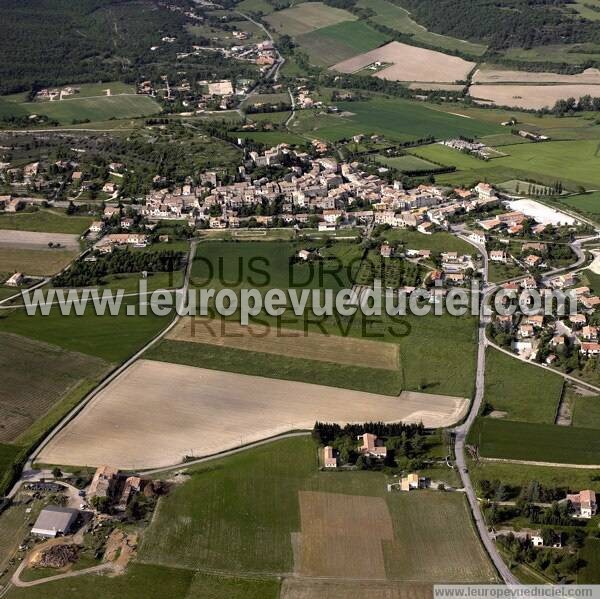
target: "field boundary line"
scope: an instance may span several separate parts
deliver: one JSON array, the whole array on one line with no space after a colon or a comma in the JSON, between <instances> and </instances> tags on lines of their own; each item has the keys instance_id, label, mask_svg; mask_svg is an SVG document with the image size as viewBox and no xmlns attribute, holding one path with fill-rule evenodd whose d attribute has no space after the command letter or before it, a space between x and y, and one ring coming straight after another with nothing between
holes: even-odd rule
<instances>
[{"instance_id":1,"label":"field boundary line","mask_svg":"<svg viewBox=\"0 0 600 599\"><path fill-rule=\"evenodd\" d=\"M486 462L505 463L519 465L526 465L548 467L564 468L583 469L588 469L592 470L596 469L600 469L600 464L593 465L583 464L575 464L552 462L548 462L529 460L521 460L506 458L478 457L480 461Z\"/></svg>"}]
</instances>

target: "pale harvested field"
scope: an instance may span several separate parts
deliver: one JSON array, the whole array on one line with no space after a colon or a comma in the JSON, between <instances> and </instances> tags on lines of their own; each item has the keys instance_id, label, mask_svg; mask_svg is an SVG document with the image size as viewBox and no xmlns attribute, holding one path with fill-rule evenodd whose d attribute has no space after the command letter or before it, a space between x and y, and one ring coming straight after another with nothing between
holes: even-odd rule
<instances>
[{"instance_id":1,"label":"pale harvested field","mask_svg":"<svg viewBox=\"0 0 600 599\"><path fill-rule=\"evenodd\" d=\"M423 83L413 82L408 85L409 89L416 90L439 91L437 90L450 91L462 91L465 86L458 84L429 83Z\"/></svg>"},{"instance_id":2,"label":"pale harvested field","mask_svg":"<svg viewBox=\"0 0 600 599\"><path fill-rule=\"evenodd\" d=\"M64 249L71 250L77 250L79 247L79 236L70 234L52 233L34 232L15 230L2 230L0 232L0 249L6 248L55 251L48 247L48 243L60 244Z\"/></svg>"},{"instance_id":3,"label":"pale harvested field","mask_svg":"<svg viewBox=\"0 0 600 599\"><path fill-rule=\"evenodd\" d=\"M467 78L468 74L474 67L475 63L466 61L460 58L394 41L371 51L354 57L334 65L331 69L345 73L354 73L375 62L392 63L392 65L378 72L374 76L387 80L424 82L433 83L453 83Z\"/></svg>"},{"instance_id":4,"label":"pale harvested field","mask_svg":"<svg viewBox=\"0 0 600 599\"><path fill-rule=\"evenodd\" d=\"M552 108L556 101L573 97L577 99L585 95L600 96L600 85L475 85L470 88L469 94L476 99L490 101L499 106L508 106L516 108L537 109L547 107Z\"/></svg>"},{"instance_id":5,"label":"pale harvested field","mask_svg":"<svg viewBox=\"0 0 600 599\"><path fill-rule=\"evenodd\" d=\"M390 582L370 581L366 582L356 581L349 582L339 581L326 581L308 580L300 578L288 578L283 581L279 599L338 599L342 598L347 599L431 599L433 595L432 584L398 582Z\"/></svg>"},{"instance_id":6,"label":"pale harvested field","mask_svg":"<svg viewBox=\"0 0 600 599\"><path fill-rule=\"evenodd\" d=\"M436 428L450 425L463 417L468 407L467 399L421 394L410 394L393 397L303 383L277 380L140 359L90 402L75 419L56 436L41 452L38 460L47 463L96 466L107 463L125 469L139 469L174 465L181 462L186 455L201 457L292 430L312 428L316 420L344 423L377 420L388 422L422 422L427 427Z\"/></svg>"},{"instance_id":7,"label":"pale harvested field","mask_svg":"<svg viewBox=\"0 0 600 599\"><path fill-rule=\"evenodd\" d=\"M179 341L195 342L264 353L364 367L394 370L399 369L399 346L395 344L331 335L327 336L315 333L305 335L303 331L276 328L259 325L242 326L238 323L190 317L181 319L176 327L167 335L168 339Z\"/></svg>"},{"instance_id":8,"label":"pale harvested field","mask_svg":"<svg viewBox=\"0 0 600 599\"><path fill-rule=\"evenodd\" d=\"M387 505L384 499L380 497L358 496L330 493L299 491L299 500L301 523L301 530L297 552L298 562L295 566L295 571L299 576L374 579L385 580L386 575L382 541L393 541L394 536L393 525Z\"/></svg>"},{"instance_id":9,"label":"pale harvested field","mask_svg":"<svg viewBox=\"0 0 600 599\"><path fill-rule=\"evenodd\" d=\"M265 17L265 20L280 33L295 36L311 32L317 29L322 28L346 21L352 21L358 18L345 10L328 6L320 2L306 2L292 8L285 9L274 13Z\"/></svg>"},{"instance_id":10,"label":"pale harvested field","mask_svg":"<svg viewBox=\"0 0 600 599\"><path fill-rule=\"evenodd\" d=\"M24 249L6 248L0 246L0 272L8 273L12 273L16 271L29 275L51 275L60 271L75 258L78 252L70 250L54 249L52 251L41 249L34 250Z\"/></svg>"},{"instance_id":11,"label":"pale harvested field","mask_svg":"<svg viewBox=\"0 0 600 599\"><path fill-rule=\"evenodd\" d=\"M489 84L492 83L552 83L575 84L600 84L600 70L593 68L586 69L581 73L573 75L561 74L546 72L533 72L487 68L478 68L472 79L473 83Z\"/></svg>"}]
</instances>

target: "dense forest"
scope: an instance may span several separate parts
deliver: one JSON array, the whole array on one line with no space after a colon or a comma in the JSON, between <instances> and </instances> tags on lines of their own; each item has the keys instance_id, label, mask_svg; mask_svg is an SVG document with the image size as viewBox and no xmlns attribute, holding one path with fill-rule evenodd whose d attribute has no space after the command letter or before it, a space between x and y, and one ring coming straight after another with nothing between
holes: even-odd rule
<instances>
[{"instance_id":1,"label":"dense forest","mask_svg":"<svg viewBox=\"0 0 600 599\"><path fill-rule=\"evenodd\" d=\"M153 0L31 0L3 0L0 24L0 94L28 91L34 83L41 86L96 81L125 80L133 81L146 70L150 70L154 61L166 59L165 53L174 56L181 47L189 47L184 25L186 18L183 12L170 10ZM159 43L162 37L168 35L178 37L174 43L165 45L156 53L150 52L150 47ZM173 4L188 6L187 0L174 0Z\"/></svg>"},{"instance_id":2,"label":"dense forest","mask_svg":"<svg viewBox=\"0 0 600 599\"><path fill-rule=\"evenodd\" d=\"M433 31L463 39L488 42L492 49L501 49L513 46L526 49L540 45L591 42L600 42L600 29L595 23L568 13L564 8L570 3L565 0L503 0L502 4L495 0L402 0L400 4L410 10L415 20Z\"/></svg>"}]
</instances>

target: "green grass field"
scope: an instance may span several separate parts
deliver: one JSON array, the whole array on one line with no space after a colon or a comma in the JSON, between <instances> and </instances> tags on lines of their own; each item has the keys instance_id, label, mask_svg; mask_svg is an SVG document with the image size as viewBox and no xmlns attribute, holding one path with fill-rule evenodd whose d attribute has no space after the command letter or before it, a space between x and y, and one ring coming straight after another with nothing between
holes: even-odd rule
<instances>
[{"instance_id":1,"label":"green grass field","mask_svg":"<svg viewBox=\"0 0 600 599\"><path fill-rule=\"evenodd\" d=\"M490 163L479 159L459 151L440 144L431 144L429 145L420 147L409 151L414 155L426 160L431 160L449 166L454 166L460 170L475 170L489 166Z\"/></svg>"},{"instance_id":2,"label":"green grass field","mask_svg":"<svg viewBox=\"0 0 600 599\"><path fill-rule=\"evenodd\" d=\"M255 142L264 144L269 147L284 143L303 146L310 142L299 135L285 131L235 131L231 134L242 139L251 140ZM260 116L258 120L263 120Z\"/></svg>"},{"instance_id":3,"label":"green grass field","mask_svg":"<svg viewBox=\"0 0 600 599\"><path fill-rule=\"evenodd\" d=\"M208 286L215 289L219 289L227 287L235 289L245 287L287 289L293 287L339 289L352 284L351 271L345 270L344 265L354 264L354 270L357 270L363 252L358 244L351 242L336 242L331 247L322 250L325 256L332 257L331 265L326 259L320 263L297 263L290 266L290 259L302 248L316 249L323 246L325 242L288 242L284 241L252 242L245 241L233 242L215 242L199 244L193 266L191 284L197 287ZM328 274L328 270L336 273Z\"/></svg>"},{"instance_id":4,"label":"green grass field","mask_svg":"<svg viewBox=\"0 0 600 599\"><path fill-rule=\"evenodd\" d=\"M564 488L571 491L578 491L582 489L594 489L600 493L600 470L564 468L545 466L539 466L486 462L481 461L477 463L472 461L469 465L469 471L475 484L484 479L489 480L501 480L505 485L525 487L532 481L537 481L544 486Z\"/></svg>"},{"instance_id":5,"label":"green grass field","mask_svg":"<svg viewBox=\"0 0 600 599\"><path fill-rule=\"evenodd\" d=\"M392 243L400 243L404 244L405 249L429 249L435 253L448 252L455 251L461 254L476 254L476 249L470 244L449 233L444 232L440 232L429 235L425 235L417 231L413 231L404 229L388 229L381 232L381 238Z\"/></svg>"},{"instance_id":6,"label":"green grass field","mask_svg":"<svg viewBox=\"0 0 600 599\"><path fill-rule=\"evenodd\" d=\"M354 21L358 18L351 13L341 9L336 8L326 5L321 2L305 2L296 6L275 12L269 15L266 19L270 26L276 30L279 34L286 34L294 37L311 32L317 29L331 26L347 21Z\"/></svg>"},{"instance_id":7,"label":"green grass field","mask_svg":"<svg viewBox=\"0 0 600 599\"><path fill-rule=\"evenodd\" d=\"M0 368L4 372L2 389L0 393L0 442L12 442L39 418L48 412L60 399L87 379L96 379L110 366L102 360L85 355L66 351L59 347L20 336L7 334L0 332Z\"/></svg>"},{"instance_id":8,"label":"green grass field","mask_svg":"<svg viewBox=\"0 0 600 599\"><path fill-rule=\"evenodd\" d=\"M436 161L443 164L456 166L460 173L440 176L440 180L470 180L486 178L499 183L514 179L538 179L542 182L559 179L574 186L579 184L593 188L600 186L600 156L598 152L599 142L590 140L550 142L540 144L519 144L503 146L501 151L509 155L486 161L480 160L449 148L436 144L416 149L412 153L422 158ZM595 205L597 198L592 193L585 205L589 208ZM524 177L511 177L509 173L526 173ZM570 199L565 199L565 203L570 205ZM588 196L578 196L583 199Z\"/></svg>"},{"instance_id":9,"label":"green grass field","mask_svg":"<svg viewBox=\"0 0 600 599\"><path fill-rule=\"evenodd\" d=\"M572 424L576 427L598 429L600 430L600 396L588 396L574 395L575 401Z\"/></svg>"},{"instance_id":10,"label":"green grass field","mask_svg":"<svg viewBox=\"0 0 600 599\"><path fill-rule=\"evenodd\" d=\"M570 196L563 198L560 201L568 207L583 213L589 214L593 217L597 217L600 213L600 192L596 191L596 192Z\"/></svg>"},{"instance_id":11,"label":"green grass field","mask_svg":"<svg viewBox=\"0 0 600 599\"><path fill-rule=\"evenodd\" d=\"M579 557L586 562L586 565L582 571L578 574L577 583L580 584L598 584L600 577L600 539L596 538L588 538L583 548L580 552Z\"/></svg>"},{"instance_id":12,"label":"green grass field","mask_svg":"<svg viewBox=\"0 0 600 599\"><path fill-rule=\"evenodd\" d=\"M588 286L593 294L600 294L600 275L595 273L590 269L584 269L581 274L583 275L581 281L582 285Z\"/></svg>"},{"instance_id":13,"label":"green grass field","mask_svg":"<svg viewBox=\"0 0 600 599\"><path fill-rule=\"evenodd\" d=\"M592 61L596 61L600 60L600 45L591 43L583 43L579 44L563 44L536 46L530 49L516 48L510 48L503 52L504 56L511 60L516 60L524 62L548 62L572 64L573 65L583 65Z\"/></svg>"},{"instance_id":14,"label":"green grass field","mask_svg":"<svg viewBox=\"0 0 600 599\"><path fill-rule=\"evenodd\" d=\"M73 97L61 101L12 103L11 105L17 116L24 110L30 114L44 115L52 119L56 119L60 124L71 124L73 120L106 121L110 119L120 119L147 116L159 113L161 109L158 103L150 97L132 94L133 95L122 95L94 97ZM8 111L7 102L1 110Z\"/></svg>"},{"instance_id":15,"label":"green grass field","mask_svg":"<svg viewBox=\"0 0 600 599\"><path fill-rule=\"evenodd\" d=\"M7 489L7 486L12 478L12 465L22 449L21 447L14 445L0 443L0 496L4 495Z\"/></svg>"},{"instance_id":16,"label":"green grass field","mask_svg":"<svg viewBox=\"0 0 600 599\"><path fill-rule=\"evenodd\" d=\"M268 14L274 11L274 6L265 0L244 0L236 5L237 10L242 12L255 13L260 13L264 15Z\"/></svg>"},{"instance_id":17,"label":"green grass field","mask_svg":"<svg viewBox=\"0 0 600 599\"><path fill-rule=\"evenodd\" d=\"M478 446L481 457L500 458L571 464L600 464L600 437L597 430L562 426L550 424L537 424L490 418L478 418L469 434L469 442Z\"/></svg>"},{"instance_id":18,"label":"green grass field","mask_svg":"<svg viewBox=\"0 0 600 599\"><path fill-rule=\"evenodd\" d=\"M341 102L337 104L340 110L351 114L352 116L341 117L329 115L317 118L303 112L299 117L298 133L303 132L327 140L348 139L357 134L376 134L385 135L387 139L393 139L403 141L422 138L432 135L440 139L460 136L475 137L497 133L502 129L499 124L460 117L444 111L432 105L399 99L388 99L375 97L369 101Z\"/></svg>"},{"instance_id":19,"label":"green grass field","mask_svg":"<svg viewBox=\"0 0 600 599\"><path fill-rule=\"evenodd\" d=\"M300 531L298 490L382 497L389 508L394 526L394 540L384 547L387 575L407 580L432 581L438 580L491 581L494 575L475 535L462 495L420 493L404 495L386 492L384 474L373 472L348 472L332 474L318 471L316 447L309 436L278 442L199 467L190 468L191 478L160 501L155 517L143 538L139 554L141 562L194 569L200 567L236 573L252 572L273 574L293 571L291 534Z\"/></svg>"},{"instance_id":20,"label":"green grass field","mask_svg":"<svg viewBox=\"0 0 600 599\"><path fill-rule=\"evenodd\" d=\"M93 220L92 217L84 217L68 216L63 212L55 210L39 210L34 212L21 212L13 214L4 214L0 215L0 229L7 229L40 232L74 234L81 234L85 232Z\"/></svg>"},{"instance_id":21,"label":"green grass field","mask_svg":"<svg viewBox=\"0 0 600 599\"><path fill-rule=\"evenodd\" d=\"M374 22L395 29L400 32L412 36L415 41L445 50L453 50L476 56L482 55L486 50L486 46L430 32L411 18L407 10L387 0L360 0L356 6L372 9L378 14L370 18Z\"/></svg>"},{"instance_id":22,"label":"green grass field","mask_svg":"<svg viewBox=\"0 0 600 599\"><path fill-rule=\"evenodd\" d=\"M47 583L38 587L22 588L13 588L8 596L15 599L28 599L32 598L59 599L94 596L109 599L162 599L167 596L176 599L184 599L194 597L202 597L208 599L277 599L279 592L279 582L274 580L254 580L250 578L236 578L205 574L177 567L168 568L151 564L132 563L124 575L114 577L89 575Z\"/></svg>"},{"instance_id":23,"label":"green grass field","mask_svg":"<svg viewBox=\"0 0 600 599\"><path fill-rule=\"evenodd\" d=\"M558 375L524 363L491 348L487 350L486 361L486 375L484 400L492 409L506 413L506 418L515 421L550 424L554 422L555 416L563 385L563 379Z\"/></svg>"},{"instance_id":24,"label":"green grass field","mask_svg":"<svg viewBox=\"0 0 600 599\"><path fill-rule=\"evenodd\" d=\"M0 331L11 332L59 346L69 350L95 356L112 363L121 362L134 353L169 323L169 317L157 317L150 312L148 316L126 316L125 305L131 303L137 304L137 298L124 298L121 313L115 317L108 315L98 316L93 313L93 307L89 307L83 316L62 316L58 308L53 307L49 316L28 316L23 308L6 315L0 312Z\"/></svg>"},{"instance_id":25,"label":"green grass field","mask_svg":"<svg viewBox=\"0 0 600 599\"><path fill-rule=\"evenodd\" d=\"M387 157L383 155L379 155L375 156L375 160L387 166L398 169L403 172L420 172L418 171L429 172L440 169L441 167L417 156L408 154L407 155L395 157Z\"/></svg>"},{"instance_id":26,"label":"green grass field","mask_svg":"<svg viewBox=\"0 0 600 599\"><path fill-rule=\"evenodd\" d=\"M389 395L398 396L403 386L401 370L395 371L352 366L323 361L298 359L271 354L266 354L213 345L171 340L163 340L144 356L149 359L211 369L286 380L290 380ZM328 343L325 337L322 343Z\"/></svg>"},{"instance_id":27,"label":"green grass field","mask_svg":"<svg viewBox=\"0 0 600 599\"><path fill-rule=\"evenodd\" d=\"M470 398L473 387L476 320L470 317L456 318L449 315L418 317L410 315L400 318L366 318L359 314L351 318L316 317L308 309L302 317L297 317L289 309L282 318L280 326L322 333L321 326L329 334L348 336L400 343L403 388ZM192 273L192 286L219 289L224 287L237 288L244 287L288 289L292 285L301 288L329 288L335 291L349 287L360 264L361 249L359 245L349 242L339 242L324 250L325 254L335 256L339 261L322 261L323 269L306 264L293 265L290 276L288 257L303 247L319 247L324 241L314 242L307 241L300 244L291 242L253 243L210 242L199 245ZM428 236L406 231L385 231L394 240L406 240L408 248L421 242L433 250L464 251L471 254L472 246L448 234ZM226 358L236 368L248 367L238 353L232 352ZM305 369L287 361L283 371L305 377ZM260 315L260 321L276 325L276 318ZM330 380L339 380L336 375L330 374ZM442 342L452 338L452 345ZM218 369L218 356L214 357Z\"/></svg>"},{"instance_id":28,"label":"green grass field","mask_svg":"<svg viewBox=\"0 0 600 599\"><path fill-rule=\"evenodd\" d=\"M346 21L331 25L297 36L296 40L300 46L309 56L312 62L320 66L331 66L337 63L380 46L389 41L388 37L374 29L361 20Z\"/></svg>"}]
</instances>

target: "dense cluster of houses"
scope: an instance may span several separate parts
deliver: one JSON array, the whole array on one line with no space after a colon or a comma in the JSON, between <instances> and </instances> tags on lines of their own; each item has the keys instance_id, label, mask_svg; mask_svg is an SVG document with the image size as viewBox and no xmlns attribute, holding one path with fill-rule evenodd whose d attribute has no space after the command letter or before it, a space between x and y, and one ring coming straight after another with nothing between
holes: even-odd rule
<instances>
[{"instance_id":1,"label":"dense cluster of houses","mask_svg":"<svg viewBox=\"0 0 600 599\"><path fill-rule=\"evenodd\" d=\"M600 355L600 327L593 324L593 314L600 304L600 297L593 294L588 286L573 287L577 284L577 277L572 272L550 278L547 282L547 288L572 291L577 303L577 313L555 317L550 317L539 314L515 316L507 315L495 315L494 326L512 337L511 348L525 358L536 359L540 354L547 365L553 365L558 359L558 354L564 352L565 347L570 347L572 351L578 352L582 358L594 357ZM518 292L525 290L535 290L544 288L545 284L528 275L520 280L501 285L504 290Z\"/></svg>"},{"instance_id":2,"label":"dense cluster of houses","mask_svg":"<svg viewBox=\"0 0 600 599\"><path fill-rule=\"evenodd\" d=\"M441 188L431 185L421 185L413 189L405 189L399 181L390 184L376 175L365 172L359 163L339 163L331 157L310 157L307 153L294 150L284 143L261 153L250 152L244 165L239 167L240 181L222 184L214 172L205 173L196 187L189 183L171 191L167 189L157 190L148 195L141 213L150 220L187 219L191 225L204 225L214 229L235 228L242 226L252 217L258 225L270 226L277 221L279 226L307 224L312 214L322 230L336 229L340 226L358 224L380 224L395 227L414 227L424 234L432 233L435 227L448 227L448 218L460 210L471 211L499 200L484 183L472 190L458 190L450 196ZM280 166L284 163L290 165L286 176L274 180L266 176L253 178L248 172L255 168Z\"/></svg>"}]
</instances>

